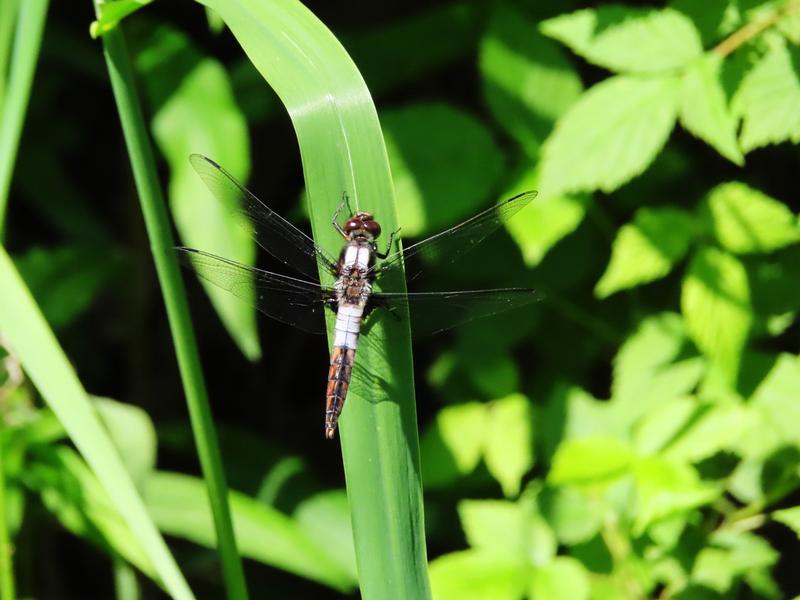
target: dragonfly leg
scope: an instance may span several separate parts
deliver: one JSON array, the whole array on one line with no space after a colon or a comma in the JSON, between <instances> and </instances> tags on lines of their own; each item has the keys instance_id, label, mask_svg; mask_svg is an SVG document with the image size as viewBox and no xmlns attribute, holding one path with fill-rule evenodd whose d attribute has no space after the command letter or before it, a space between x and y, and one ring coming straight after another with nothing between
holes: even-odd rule
<instances>
[{"instance_id":1,"label":"dragonfly leg","mask_svg":"<svg viewBox=\"0 0 800 600\"><path fill-rule=\"evenodd\" d=\"M345 190L342 195L342 200L335 211L332 218L331 222L333 226L337 231L344 239L349 240L348 236L339 223L339 216L344 207L347 207L349 213L350 211L349 198Z\"/></svg>"},{"instance_id":2,"label":"dragonfly leg","mask_svg":"<svg viewBox=\"0 0 800 600\"><path fill-rule=\"evenodd\" d=\"M392 249L393 244L396 237L400 233L401 228L397 228L396 230L390 233L389 239L385 252L381 253L376 250L375 254L378 258L383 259L387 258Z\"/></svg>"}]
</instances>

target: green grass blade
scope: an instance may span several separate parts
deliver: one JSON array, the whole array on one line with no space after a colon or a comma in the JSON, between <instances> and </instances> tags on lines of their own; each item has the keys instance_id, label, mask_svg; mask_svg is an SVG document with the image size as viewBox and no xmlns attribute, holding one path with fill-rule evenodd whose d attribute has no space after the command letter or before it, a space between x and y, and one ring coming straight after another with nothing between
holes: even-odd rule
<instances>
[{"instance_id":1,"label":"green grass blade","mask_svg":"<svg viewBox=\"0 0 800 600\"><path fill-rule=\"evenodd\" d=\"M3 434L4 423L0 421L0 598L14 600L15 596L15 582L13 569L12 548L10 540L7 522L6 493L6 487L5 466L3 452L3 447L4 443Z\"/></svg>"},{"instance_id":2,"label":"green grass blade","mask_svg":"<svg viewBox=\"0 0 800 600\"><path fill-rule=\"evenodd\" d=\"M4 103L7 83L6 79L8 72L8 64L16 19L18 7L18 0L7 0L0 3L0 108Z\"/></svg>"},{"instance_id":3,"label":"green grass blade","mask_svg":"<svg viewBox=\"0 0 800 600\"><path fill-rule=\"evenodd\" d=\"M342 243L330 225L330 217L345 190L355 207L375 213L387 234L398 226L384 141L372 99L358 70L334 36L303 5L292 0L262 2L255 0L200 0L220 14L258 70L278 94L291 116L300 144L314 236L324 247L337 248ZM421 486L410 336L406 320L378 318L358 352L357 361L371 377L354 380L342 418L341 436L362 596L366 598L429 598ZM324 372L320 372L320 439L322 444L322 417ZM384 285L398 291L405 288L401 277Z\"/></svg>"},{"instance_id":4,"label":"green grass blade","mask_svg":"<svg viewBox=\"0 0 800 600\"><path fill-rule=\"evenodd\" d=\"M121 122L154 259L157 274L161 287L174 344L192 426L201 465L208 488L209 498L216 528L223 573L228 597L236 600L248 598L242 565L236 546L227 497L227 489L217 440L181 275L173 253L174 242L157 174L153 155L134 81L133 73L120 26L103 35L104 53Z\"/></svg>"},{"instance_id":5,"label":"green grass blade","mask_svg":"<svg viewBox=\"0 0 800 600\"><path fill-rule=\"evenodd\" d=\"M69 436L92 469L127 524L149 556L165 588L177 599L192 599L193 595L156 527L150 518L134 484L67 358L5 250L0 248L0 330L35 386L62 423Z\"/></svg>"},{"instance_id":6,"label":"green grass blade","mask_svg":"<svg viewBox=\"0 0 800 600\"><path fill-rule=\"evenodd\" d=\"M24 0L19 6L17 25L7 85L7 92L0 116L0 200L0 240L3 236L9 190L32 83L48 6L48 0Z\"/></svg>"}]
</instances>

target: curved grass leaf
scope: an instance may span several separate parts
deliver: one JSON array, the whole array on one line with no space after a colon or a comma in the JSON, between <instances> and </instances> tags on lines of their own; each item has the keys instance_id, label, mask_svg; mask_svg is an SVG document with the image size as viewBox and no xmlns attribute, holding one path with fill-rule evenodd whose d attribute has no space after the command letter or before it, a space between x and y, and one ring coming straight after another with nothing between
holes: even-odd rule
<instances>
[{"instance_id":1,"label":"curved grass leaf","mask_svg":"<svg viewBox=\"0 0 800 600\"><path fill-rule=\"evenodd\" d=\"M257 69L281 98L294 124L302 156L311 221L316 241L325 248L340 248L341 242L329 221L344 191L350 195L353 208L374 213L387 233L397 228L392 185L382 134L371 97L358 70L334 36L299 2L288 0L266 3L255 0L202 0L205 5L218 12ZM357 359L371 378L353 378L340 428L362 597L367 598L424 598L430 595L427 577L420 468L408 321L382 318L373 323L368 342L360 346ZM381 282L384 289L404 291L405 283L400 276Z\"/></svg>"},{"instance_id":2,"label":"curved grass leaf","mask_svg":"<svg viewBox=\"0 0 800 600\"><path fill-rule=\"evenodd\" d=\"M242 555L330 586L343 592L351 590L357 584L352 573L327 554L323 546L328 540L310 535L299 523L273 508L243 494L230 491L230 503L238 547ZM159 471L152 474L145 483L145 500L151 515L163 532L212 548L216 546L215 530L203 480L183 474Z\"/></svg>"},{"instance_id":3,"label":"curved grass leaf","mask_svg":"<svg viewBox=\"0 0 800 600\"><path fill-rule=\"evenodd\" d=\"M692 216L684 210L669 208L648 209L638 210L634 217L634 221L621 227L613 243L611 260L595 288L595 294L602 299L620 290L651 282L667 275L673 267L687 252L695 230Z\"/></svg>"},{"instance_id":4,"label":"curved grass leaf","mask_svg":"<svg viewBox=\"0 0 800 600\"><path fill-rule=\"evenodd\" d=\"M539 192L544 197L566 192L601 190L610 192L645 170L666 142L675 122L679 96L679 79L671 77L645 79L618 75L606 80L590 89L559 119L553 132L543 146Z\"/></svg>"},{"instance_id":5,"label":"curved grass leaf","mask_svg":"<svg viewBox=\"0 0 800 600\"><path fill-rule=\"evenodd\" d=\"M18 357L27 374L59 419L73 442L84 457L107 494L146 553L162 583L175 599L194 598L187 584L143 504L134 484L69 362L4 250L0 247L0 288L4 291L0 296L0 329Z\"/></svg>"},{"instance_id":6,"label":"curved grass leaf","mask_svg":"<svg viewBox=\"0 0 800 600\"><path fill-rule=\"evenodd\" d=\"M101 4L100 16L90 24L90 35L94 38L98 38L118 25L120 21L152 2L154 0L112 0Z\"/></svg>"},{"instance_id":7,"label":"curved grass leaf","mask_svg":"<svg viewBox=\"0 0 800 600\"><path fill-rule=\"evenodd\" d=\"M560 41L592 63L620 72L645 72L672 69L679 67L700 56L703 51L699 34L692 22L680 12L670 9L659 10L634 8L620 5L606 5L596 9L587 9L549 19L540 25L540 29L544 34Z\"/></svg>"}]
</instances>

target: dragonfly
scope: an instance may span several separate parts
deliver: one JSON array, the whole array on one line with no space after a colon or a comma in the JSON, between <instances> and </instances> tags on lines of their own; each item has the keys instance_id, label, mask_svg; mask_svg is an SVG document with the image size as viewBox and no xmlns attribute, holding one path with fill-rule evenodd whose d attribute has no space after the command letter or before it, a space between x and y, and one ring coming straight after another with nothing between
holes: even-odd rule
<instances>
[{"instance_id":1,"label":"dragonfly","mask_svg":"<svg viewBox=\"0 0 800 600\"><path fill-rule=\"evenodd\" d=\"M407 293L374 290L375 284L391 273L399 271L409 258L429 256L452 261L476 246L532 201L537 192L526 192L493 206L442 232L401 249L393 250L399 230L392 232L383 252L379 250L377 241L381 234L380 224L370 212L350 210L346 193L330 222L344 242L337 259L311 238L267 206L216 162L197 153L190 156L191 165L215 197L230 210L247 218L252 225L251 233L257 244L276 259L298 272L298 278L249 266L197 249L185 247L174 248L181 262L195 271L198 276L250 303L267 316L309 333L327 333L323 311L328 309L336 313L326 392L324 434L327 439L334 438L350 384L363 322L378 308L399 316L411 313L411 328L414 335L437 333L478 318L522 307L539 299L539 294L534 289L516 288ZM319 270L329 273L335 281L330 287L320 283ZM350 215L342 224L339 218L346 206Z\"/></svg>"}]
</instances>

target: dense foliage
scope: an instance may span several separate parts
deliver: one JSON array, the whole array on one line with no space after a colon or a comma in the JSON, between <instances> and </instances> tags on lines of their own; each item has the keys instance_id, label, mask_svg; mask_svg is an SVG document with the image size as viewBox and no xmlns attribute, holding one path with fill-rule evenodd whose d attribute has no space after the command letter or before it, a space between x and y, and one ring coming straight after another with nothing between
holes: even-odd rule
<instances>
[{"instance_id":1,"label":"dense foliage","mask_svg":"<svg viewBox=\"0 0 800 600\"><path fill-rule=\"evenodd\" d=\"M540 196L499 233L453 265L431 260L412 282L416 290L531 285L544 297L535 307L474 322L438 339L414 341L414 356L430 583L435 599L794 597L800 590L793 564L800 551L800 226L795 178L800 138L800 4L797 0L674 0L655 6L576 2L476 2L404 5L308 3L348 50L376 101L394 182L398 217L405 241L430 235L502 198L533 188ZM79 411L83 390L64 360L56 389L33 384L61 367L43 324L24 314L25 295L0 298L3 512L0 545L10 536L20 595L43 597L159 597L154 580L175 595L181 584L134 501L122 507L131 479L198 598L223 595L212 516L198 466L174 355L98 40L85 34L94 13L86 7L51 6L13 182L4 233L6 247L94 404L104 428ZM319 597L355 593L359 580L339 449L321 438L326 344L286 327L262 321L249 305L218 289L196 285L189 274L186 280L231 496L231 511L252 597ZM179 242L273 269L231 213L207 194L186 158L195 151L216 159L277 210L301 224L307 212L297 142L281 104L216 15L192 4L121 0L91 27L93 36L124 27ZM1 163L11 123L14 73L15 0L0 10ZM130 478L91 458L103 453L104 430L115 443ZM11 343L15 328L30 323L30 352ZM17 286L14 280L0 255L0 286Z\"/></svg>"}]
</instances>

